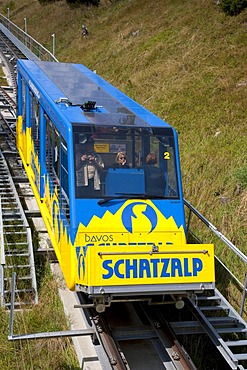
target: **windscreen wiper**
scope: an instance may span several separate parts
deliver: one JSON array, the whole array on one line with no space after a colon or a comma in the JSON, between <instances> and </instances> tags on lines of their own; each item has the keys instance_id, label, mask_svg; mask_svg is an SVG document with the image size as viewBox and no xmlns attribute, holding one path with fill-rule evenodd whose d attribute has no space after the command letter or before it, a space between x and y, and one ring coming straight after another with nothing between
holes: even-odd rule
<instances>
[{"instance_id":1,"label":"windscreen wiper","mask_svg":"<svg viewBox=\"0 0 247 370\"><path fill-rule=\"evenodd\" d=\"M135 198L148 199L166 199L166 197L164 196L154 195L139 193L115 193L119 195L114 196L110 196L105 198L98 201L98 205L103 204L109 201L117 199Z\"/></svg>"},{"instance_id":2,"label":"windscreen wiper","mask_svg":"<svg viewBox=\"0 0 247 370\"><path fill-rule=\"evenodd\" d=\"M98 201L98 204L103 204L109 201L117 199L126 199L127 197L131 197L131 198L142 196L142 194L125 193L115 193L120 195L113 196L109 196L105 198Z\"/></svg>"}]
</instances>

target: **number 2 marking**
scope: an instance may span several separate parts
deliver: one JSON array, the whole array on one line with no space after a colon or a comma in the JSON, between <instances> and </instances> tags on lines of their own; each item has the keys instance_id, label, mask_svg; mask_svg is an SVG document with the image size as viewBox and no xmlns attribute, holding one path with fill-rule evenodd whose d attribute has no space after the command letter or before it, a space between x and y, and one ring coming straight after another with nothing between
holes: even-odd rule
<instances>
[{"instance_id":1,"label":"number 2 marking","mask_svg":"<svg viewBox=\"0 0 247 370\"><path fill-rule=\"evenodd\" d=\"M170 158L170 153L168 152L164 152L164 158L165 160L169 160Z\"/></svg>"}]
</instances>

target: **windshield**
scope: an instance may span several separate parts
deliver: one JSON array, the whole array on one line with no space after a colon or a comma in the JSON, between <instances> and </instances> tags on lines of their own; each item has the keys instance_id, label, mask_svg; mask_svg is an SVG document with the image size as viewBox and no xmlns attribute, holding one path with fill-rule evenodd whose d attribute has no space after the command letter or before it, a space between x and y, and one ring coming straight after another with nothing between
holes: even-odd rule
<instances>
[{"instance_id":1,"label":"windshield","mask_svg":"<svg viewBox=\"0 0 247 370\"><path fill-rule=\"evenodd\" d=\"M73 125L74 143L75 177L76 195L77 198L129 198L133 197L162 198L178 198L177 176L173 130L170 128L153 128L93 126Z\"/></svg>"}]
</instances>

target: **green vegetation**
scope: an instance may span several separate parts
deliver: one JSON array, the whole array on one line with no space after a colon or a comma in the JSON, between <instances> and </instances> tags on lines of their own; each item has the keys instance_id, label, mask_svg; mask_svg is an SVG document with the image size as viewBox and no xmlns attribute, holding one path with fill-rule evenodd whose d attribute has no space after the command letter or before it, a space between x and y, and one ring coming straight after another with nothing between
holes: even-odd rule
<instances>
[{"instance_id":1,"label":"green vegetation","mask_svg":"<svg viewBox=\"0 0 247 370\"><path fill-rule=\"evenodd\" d=\"M247 8L247 0L220 0L219 3L220 6L225 13L230 15L233 16L239 14L243 9Z\"/></svg>"},{"instance_id":2,"label":"green vegetation","mask_svg":"<svg viewBox=\"0 0 247 370\"><path fill-rule=\"evenodd\" d=\"M68 369L79 370L77 359L73 348L70 339L66 338L33 340L27 341L21 341L8 342L7 336L9 329L9 317L4 310L0 309L0 316L1 325L0 332L0 367L2 370L17 369L30 369L55 370ZM39 291L39 303L31 311L30 309L19 311L15 313L14 328L14 334L45 332L68 330L68 324L64 313L62 304L57 293L58 287L47 263L44 267L43 276Z\"/></svg>"},{"instance_id":3,"label":"green vegetation","mask_svg":"<svg viewBox=\"0 0 247 370\"><path fill-rule=\"evenodd\" d=\"M235 176L241 186L245 189L247 188L247 167L241 167L239 171L236 171Z\"/></svg>"},{"instance_id":4,"label":"green vegetation","mask_svg":"<svg viewBox=\"0 0 247 370\"><path fill-rule=\"evenodd\" d=\"M178 0L158 0L154 2L147 0L102 0L99 7L91 7L83 6L72 8L63 0L40 6L38 1L19 0L15 2L11 18L20 28L24 28L24 16L27 20L28 33L52 51L52 33L56 36L55 54L59 61L82 63L100 75L176 128L179 134L181 162L183 176L184 196L222 232L231 240L238 241L237 246L245 253L246 235L246 205L247 190L238 174L242 173L246 167L246 93L247 89L246 60L247 40L246 36L247 10L243 10L238 16L228 17L213 0L186 1ZM88 27L89 37L81 38L82 23Z\"/></svg>"},{"instance_id":5,"label":"green vegetation","mask_svg":"<svg viewBox=\"0 0 247 370\"><path fill-rule=\"evenodd\" d=\"M181 162L185 198L192 204L240 249L246 254L247 198L247 156L246 151L247 129L247 111L246 106L247 86L246 63L247 37L247 8L243 9L238 15L231 17L213 0L155 0L101 0L98 7L82 5L73 8L64 0L57 1L41 5L38 0L16 0L8 1L0 0L0 11L6 15L11 2L10 19L24 30L24 18L26 18L28 33L51 51L52 47L52 34L56 35L55 55L59 61L81 63L94 70L105 79L176 128L179 135ZM217 253L229 263L232 269L239 272L239 277L242 282L246 268L230 257L226 248L215 240L211 240L216 243ZM84 23L90 32L88 37L81 37L81 28ZM204 242L209 242L209 234L202 232ZM45 295L40 294L40 306L44 305ZM46 347L50 344L37 342L33 345ZM234 289L229 281L228 294ZM48 330L41 327L37 324L37 331ZM2 342L4 348L8 345L5 338ZM65 342L61 340L61 353ZM226 0L221 4L234 3ZM49 317L50 313L46 312L45 317ZM4 323L2 331L7 329Z\"/></svg>"},{"instance_id":6,"label":"green vegetation","mask_svg":"<svg viewBox=\"0 0 247 370\"><path fill-rule=\"evenodd\" d=\"M79 6L83 4L84 5L90 6L91 5L98 6L100 2L100 0L66 0L67 3L75 6ZM39 3L42 4L52 3L53 2L58 1L60 0L39 0Z\"/></svg>"},{"instance_id":7,"label":"green vegetation","mask_svg":"<svg viewBox=\"0 0 247 370\"><path fill-rule=\"evenodd\" d=\"M6 77L4 72L2 68L0 68L0 85L2 86L7 85Z\"/></svg>"}]
</instances>

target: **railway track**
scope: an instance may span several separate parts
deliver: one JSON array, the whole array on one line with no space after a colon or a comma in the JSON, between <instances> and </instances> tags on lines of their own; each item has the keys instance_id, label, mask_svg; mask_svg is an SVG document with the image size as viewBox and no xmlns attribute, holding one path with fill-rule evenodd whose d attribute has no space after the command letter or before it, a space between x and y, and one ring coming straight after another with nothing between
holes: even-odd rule
<instances>
[{"instance_id":1,"label":"railway track","mask_svg":"<svg viewBox=\"0 0 247 370\"><path fill-rule=\"evenodd\" d=\"M194 337L193 342L197 342L196 336L206 336L212 344L212 355L218 360L213 369L237 369L242 370L247 368L247 324L220 293L217 289L209 293L185 300L185 307L181 310L176 310L172 297L164 297L163 305L157 304L150 305L149 302L116 302L102 314L96 313L80 294L78 298L80 307L84 309L84 314L88 322L88 327L93 328L94 333L92 339L101 364L103 369L175 369L196 369L189 338ZM17 222L15 232L20 228L20 235L25 234L27 251L21 247L13 248L12 253L6 249L4 257L5 263L4 272L14 270L17 274L17 284L21 281L21 286L17 285L15 293L18 298L18 305L37 303L37 291L35 277L35 268L33 260L33 247L30 241L30 229L21 203L18 199L17 184L27 181L20 162L15 146L15 139L16 103L17 91L15 75L15 66L17 58L27 58L5 35L0 34L0 41L1 59L4 64L9 84L0 88L0 104L1 114L0 131L1 137L0 146L1 150L0 165L5 172L1 173L2 188L1 193L2 202L3 232L7 241L8 229L13 233L6 221ZM6 308L10 306L10 275L9 273L2 288L1 299ZM10 205L11 213L3 208L5 199ZM9 183L13 195L9 196L7 182ZM21 253L26 257L25 262L20 263ZM12 205L17 198L17 209ZM11 262L5 262L11 253ZM208 363L214 363L214 358ZM23 276L23 271L28 274ZM21 214L21 222L18 215ZM32 284L28 286L27 282Z\"/></svg>"},{"instance_id":2,"label":"railway track","mask_svg":"<svg viewBox=\"0 0 247 370\"><path fill-rule=\"evenodd\" d=\"M160 313L156 305L152 306L140 300L139 302L117 302L101 314L96 313L94 309L89 309L88 317L92 318L94 327L97 333L97 338L102 344L112 369L121 370L140 369L144 370L152 368L159 370L163 369L178 370L195 370L196 368L192 360L184 348L179 343L168 323ZM79 294L82 306L84 302L84 296ZM173 305L172 300L166 304Z\"/></svg>"}]
</instances>

